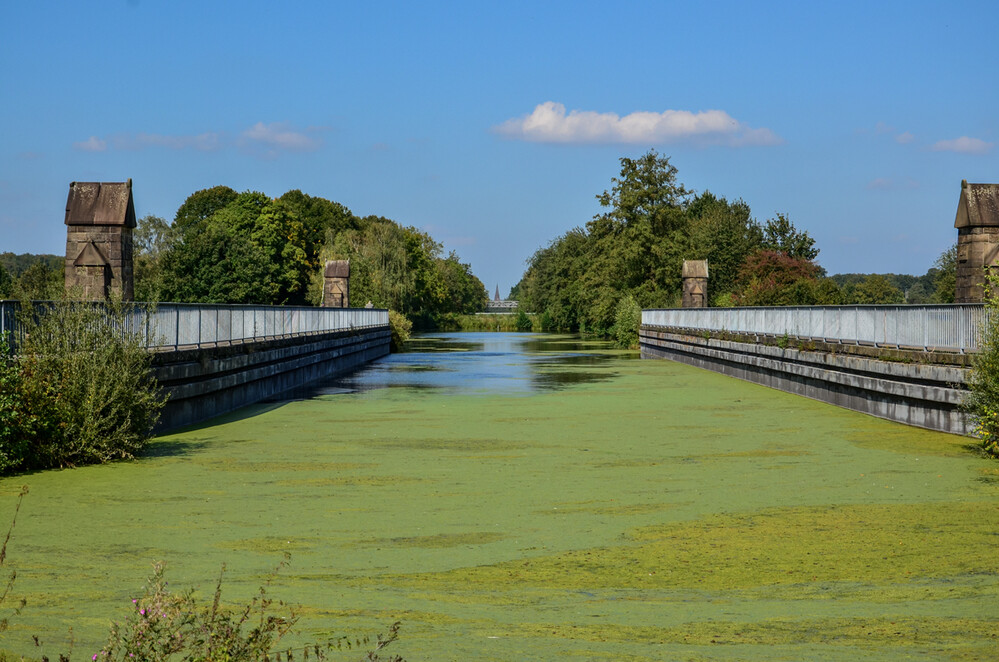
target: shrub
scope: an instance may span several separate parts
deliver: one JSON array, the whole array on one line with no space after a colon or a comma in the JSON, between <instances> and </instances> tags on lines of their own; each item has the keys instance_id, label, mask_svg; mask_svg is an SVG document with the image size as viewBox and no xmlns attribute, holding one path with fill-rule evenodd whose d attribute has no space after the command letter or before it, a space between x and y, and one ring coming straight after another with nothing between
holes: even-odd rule
<instances>
[{"instance_id":1,"label":"shrub","mask_svg":"<svg viewBox=\"0 0 999 662\"><path fill-rule=\"evenodd\" d=\"M62 438L62 431L55 393L46 381L24 372L21 365L11 355L6 339L0 337L0 474L26 468L46 466L46 449Z\"/></svg>"},{"instance_id":2,"label":"shrub","mask_svg":"<svg viewBox=\"0 0 999 662\"><path fill-rule=\"evenodd\" d=\"M811 305L817 303L814 290L821 268L808 260L790 257L785 253L772 250L758 250L746 259L739 271L738 281L740 285L735 297L735 304L741 306L768 306Z\"/></svg>"},{"instance_id":3,"label":"shrub","mask_svg":"<svg viewBox=\"0 0 999 662\"><path fill-rule=\"evenodd\" d=\"M638 332L641 322L641 308L633 296L627 295L618 302L615 311L615 323L612 331L617 344L621 347L628 348L638 348Z\"/></svg>"},{"instance_id":4,"label":"shrub","mask_svg":"<svg viewBox=\"0 0 999 662\"><path fill-rule=\"evenodd\" d=\"M207 604L199 604L192 591L176 594L168 591L162 563L156 563L142 597L133 600L129 615L122 624L113 623L105 647L92 657L94 661L109 662L165 662L170 659L188 662L253 662L285 659L291 662L299 653L303 659L325 660L326 652L355 646L373 646L364 659L381 660L376 653L398 639L399 622L392 625L387 636L379 635L375 641L342 636L317 644L294 647L280 647L281 641L298 620L294 612L287 604L268 597L266 583L250 602L234 609L223 606L221 597L224 566L219 576L212 601ZM402 657L394 656L386 662L402 662Z\"/></svg>"},{"instance_id":5,"label":"shrub","mask_svg":"<svg viewBox=\"0 0 999 662\"><path fill-rule=\"evenodd\" d=\"M999 457L999 276L991 273L986 273L986 308L991 320L983 332L980 350L975 357L968 384L969 392L965 405L975 422L975 433L981 440L983 450L992 456Z\"/></svg>"},{"instance_id":6,"label":"shrub","mask_svg":"<svg viewBox=\"0 0 999 662\"><path fill-rule=\"evenodd\" d=\"M413 325L411 321L402 314L393 310L389 310L389 320L391 332L391 341L390 345L391 351L396 352L401 351L405 342L410 338Z\"/></svg>"},{"instance_id":7,"label":"shrub","mask_svg":"<svg viewBox=\"0 0 999 662\"><path fill-rule=\"evenodd\" d=\"M130 316L120 301L103 304L61 301L37 309L25 301L18 320L22 335L15 358L5 354L0 372L0 420L6 424L0 430L0 470L5 472L96 463L133 458L148 442L164 401L149 371L150 357L138 332L130 329Z\"/></svg>"}]
</instances>

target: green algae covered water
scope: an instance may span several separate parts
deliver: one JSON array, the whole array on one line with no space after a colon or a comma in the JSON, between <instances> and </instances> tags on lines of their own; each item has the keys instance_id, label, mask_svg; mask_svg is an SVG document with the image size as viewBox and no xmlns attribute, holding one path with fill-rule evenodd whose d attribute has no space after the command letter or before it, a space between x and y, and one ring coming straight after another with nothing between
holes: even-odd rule
<instances>
[{"instance_id":1,"label":"green algae covered water","mask_svg":"<svg viewBox=\"0 0 999 662\"><path fill-rule=\"evenodd\" d=\"M19 573L11 595L28 603L11 621L0 647L37 657L74 647L74 659L88 658L103 642L109 621L124 619L156 560L165 561L171 586L210 595L221 564L226 563L225 599L249 599L288 553L291 564L270 581L269 595L299 606L297 641L382 632L397 619L404 625L393 652L414 660L720 660L995 659L999 654L999 464L974 454L968 439L913 429L671 362L636 360L636 355L564 335L457 334L420 337L407 353L392 355L349 377L322 383L203 426L157 439L141 461L7 478L0 483L1 515L8 520L21 484L31 487L8 549L7 566Z\"/></svg>"}]
</instances>

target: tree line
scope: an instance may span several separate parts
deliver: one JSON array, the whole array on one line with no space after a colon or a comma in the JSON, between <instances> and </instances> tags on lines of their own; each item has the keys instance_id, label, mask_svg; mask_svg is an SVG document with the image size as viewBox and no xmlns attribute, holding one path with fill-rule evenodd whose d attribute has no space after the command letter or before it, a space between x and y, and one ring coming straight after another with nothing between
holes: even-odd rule
<instances>
[{"instance_id":1,"label":"tree line","mask_svg":"<svg viewBox=\"0 0 999 662\"><path fill-rule=\"evenodd\" d=\"M707 260L709 265L709 302L714 306L821 305L903 303L909 293L911 303L952 302L956 250L946 251L924 277L888 277L876 274L828 277L816 260L819 251L813 238L781 213L759 224L743 200L730 201L706 191L698 194L678 182L677 170L668 157L651 150L637 159L622 158L620 175L612 179L612 188L596 196L603 210L582 227L573 228L530 256L522 280L512 290L509 297L520 300L522 307L538 314L543 330L579 331L604 335L619 335L619 324L629 323L636 309L679 306L682 290L681 271L683 260Z\"/></svg>"},{"instance_id":2,"label":"tree line","mask_svg":"<svg viewBox=\"0 0 999 662\"><path fill-rule=\"evenodd\" d=\"M426 232L380 216L358 217L342 204L293 190L275 199L256 191L237 192L225 185L193 192L178 209L172 222L151 214L139 220L133 236L135 295L137 301L160 302L289 305L320 305L322 298L322 271L326 260L351 260L350 302L353 307L372 306L398 311L421 327L454 326L456 316L482 311L488 298L485 286L453 251L445 255L443 246ZM0 258L0 299L56 300L63 296L64 284L62 256L1 253Z\"/></svg>"},{"instance_id":3,"label":"tree line","mask_svg":"<svg viewBox=\"0 0 999 662\"><path fill-rule=\"evenodd\" d=\"M322 298L322 271L326 260L338 259L351 260L350 302L355 308L370 304L399 311L425 328L445 323L450 316L482 310L488 297L484 285L453 252L445 255L441 244L426 233L379 216L358 217L342 204L293 190L276 199L254 191L239 193L226 186L218 186L193 193L179 208L172 223L152 215L139 220L135 233L135 292L137 300L182 302L287 305L320 305Z\"/></svg>"}]
</instances>

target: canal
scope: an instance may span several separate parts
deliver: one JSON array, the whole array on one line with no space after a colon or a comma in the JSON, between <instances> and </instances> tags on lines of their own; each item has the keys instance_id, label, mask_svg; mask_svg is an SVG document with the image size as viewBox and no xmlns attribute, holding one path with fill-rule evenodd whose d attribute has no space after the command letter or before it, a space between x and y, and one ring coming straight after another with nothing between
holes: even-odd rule
<instances>
[{"instance_id":1,"label":"canal","mask_svg":"<svg viewBox=\"0 0 999 662\"><path fill-rule=\"evenodd\" d=\"M298 642L381 632L401 620L401 639L388 650L412 660L645 659L898 659L903 656L978 660L996 654L999 582L999 464L975 455L964 438L909 428L667 361L637 360L637 354L573 336L462 333L420 336L408 348L347 377L328 380L204 425L162 437L136 462L30 474L0 481L1 514L9 520L20 485L29 485L5 564L18 575L3 614L11 619L0 648L55 658L73 642L75 658L90 657L104 640L109 621L124 619L156 561L165 561L171 587L210 597L221 566L226 564L223 599L246 601L268 580L268 595L299 606ZM11 615L12 598L28 600L20 615Z\"/></svg>"}]
</instances>

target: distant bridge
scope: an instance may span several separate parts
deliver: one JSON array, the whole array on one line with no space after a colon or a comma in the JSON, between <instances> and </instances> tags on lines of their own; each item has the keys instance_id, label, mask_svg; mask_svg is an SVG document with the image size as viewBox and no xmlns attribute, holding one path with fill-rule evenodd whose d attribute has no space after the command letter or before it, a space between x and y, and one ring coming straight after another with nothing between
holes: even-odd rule
<instances>
[{"instance_id":1,"label":"distant bridge","mask_svg":"<svg viewBox=\"0 0 999 662\"><path fill-rule=\"evenodd\" d=\"M488 314L508 314L517 312L519 304L518 300L492 300L487 302L484 312Z\"/></svg>"}]
</instances>

